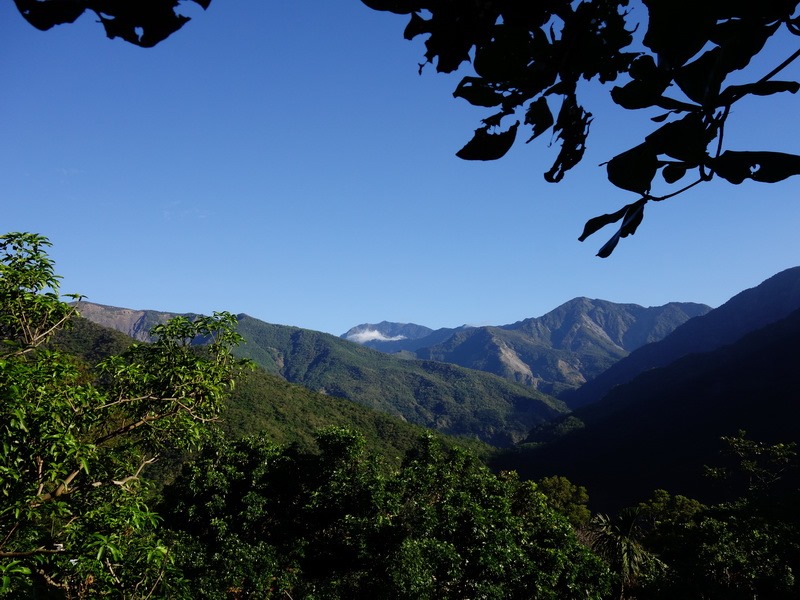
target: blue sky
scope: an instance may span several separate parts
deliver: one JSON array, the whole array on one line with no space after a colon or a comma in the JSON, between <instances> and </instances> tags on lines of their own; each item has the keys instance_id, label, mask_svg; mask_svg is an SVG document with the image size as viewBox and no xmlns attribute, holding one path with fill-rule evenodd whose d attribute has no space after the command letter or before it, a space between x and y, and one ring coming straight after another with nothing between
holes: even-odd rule
<instances>
[{"instance_id":1,"label":"blue sky","mask_svg":"<svg viewBox=\"0 0 800 600\"><path fill-rule=\"evenodd\" d=\"M357 0L334 2L327 0L214 0L208 11L190 10L193 20L161 45L149 50L106 39L101 26L88 15L75 24L40 33L22 20L11 2L0 2L0 191L3 199L2 231L33 231L49 236L65 292L78 292L97 303L181 312L243 311L259 319L340 334L357 323L387 320L443 327L471 324L502 324L541 315L577 295L652 306L672 301L697 301L715 306L781 270L800 264L798 178L774 185L712 183L650 208L637 235L623 241L609 260L594 255L612 232L603 231L581 244L577 240L586 219L618 208L636 198L609 185L599 164L637 143L652 127L648 116L615 109L601 88L589 88L581 97L595 117L585 160L557 186L542 178L557 153L546 137L515 146L503 160L489 163L464 162L454 156L487 113L451 96L461 75L416 74L424 50L421 40L403 41L404 17L369 10ZM790 96L741 103L725 136L731 148L798 152L796 97ZM778 41L763 65L767 70L796 49L796 43ZM795 65L784 75L799 78Z\"/></svg>"}]
</instances>

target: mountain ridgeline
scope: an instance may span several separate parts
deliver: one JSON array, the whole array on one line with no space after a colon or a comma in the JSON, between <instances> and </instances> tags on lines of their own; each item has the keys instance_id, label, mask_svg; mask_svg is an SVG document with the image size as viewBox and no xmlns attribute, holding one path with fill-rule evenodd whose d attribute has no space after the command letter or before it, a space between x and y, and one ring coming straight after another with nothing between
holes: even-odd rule
<instances>
[{"instance_id":1,"label":"mountain ridgeline","mask_svg":"<svg viewBox=\"0 0 800 600\"><path fill-rule=\"evenodd\" d=\"M507 446L524 438L531 427L567 412L563 403L534 389L522 386L490 374L440 362L408 360L385 354L327 334L293 327L273 325L240 314L238 330L246 341L239 351L270 372L280 375L289 381L331 396L341 397L401 418L409 422L449 434L473 437L496 446Z\"/></svg>"},{"instance_id":2,"label":"mountain ridgeline","mask_svg":"<svg viewBox=\"0 0 800 600\"><path fill-rule=\"evenodd\" d=\"M267 372L321 394L345 399L399 418L411 424L426 427L446 434L473 438L496 446L505 447L524 439L531 428L568 412L563 402L538 391L487 373L440 362L408 360L382 353L324 333L293 327L269 324L243 314L238 316L238 330L246 342L236 350L239 355L250 359ZM81 314L93 321L142 338L141 323L162 323L174 314L154 311L137 311L82 302L80 306Z\"/></svg>"},{"instance_id":3,"label":"mountain ridgeline","mask_svg":"<svg viewBox=\"0 0 800 600\"><path fill-rule=\"evenodd\" d=\"M600 374L629 353L647 344L660 340L691 318L705 314L712 309L706 305L691 303L671 303L658 307L644 307L633 304L621 304L580 297L565 303L541 317L526 319L510 325L431 330L417 325L384 322L374 325L358 325L341 336L384 352L400 353L420 359L450 363L491 373L554 395L577 388Z\"/></svg>"},{"instance_id":4,"label":"mountain ridgeline","mask_svg":"<svg viewBox=\"0 0 800 600\"><path fill-rule=\"evenodd\" d=\"M654 308L577 298L536 319L495 327L467 327L435 331L420 326L385 323L360 326L346 335L362 344L313 331L269 324L240 314L239 330L247 342L238 350L278 378L265 387L275 387L280 380L308 387L319 406L338 397L419 426L463 436L508 449L494 464L498 468L512 468L529 478L561 474L590 489L594 505L612 510L643 498L657 485L688 494L703 493L702 465L713 463L721 438L743 429L766 441L799 441L800 382L794 374L793 358L800 341L800 267L782 272L713 310L699 304L673 303ZM254 393L232 419L269 426L270 421L290 418ZM138 324L166 318L167 313L108 308L105 320L127 333ZM84 308L83 313L98 320L105 307ZM535 387L562 391L558 401ZM393 350L393 355L366 346Z\"/></svg>"},{"instance_id":5,"label":"mountain ridgeline","mask_svg":"<svg viewBox=\"0 0 800 600\"><path fill-rule=\"evenodd\" d=\"M689 354L711 351L736 341L745 335L786 317L800 306L800 266L780 272L755 287L744 290L716 309L679 327L663 340L644 345L577 390L564 394L563 399L572 407L584 406L598 401L614 387L631 380L638 374L651 369L665 366Z\"/></svg>"},{"instance_id":6,"label":"mountain ridgeline","mask_svg":"<svg viewBox=\"0 0 800 600\"><path fill-rule=\"evenodd\" d=\"M733 436L743 429L750 438L765 443L800 443L800 380L797 376L797 349L800 345L800 268L792 268L775 275L754 288L743 291L709 314L689 321L661 341L642 347L566 398L577 408L568 416L536 428L526 442L496 460L496 468L517 469L523 476L535 478L559 474L590 488L594 505L610 511L640 500L658 486L687 496L713 499L721 490L704 476L704 466L720 462L721 436Z\"/></svg>"},{"instance_id":7,"label":"mountain ridgeline","mask_svg":"<svg viewBox=\"0 0 800 600\"><path fill-rule=\"evenodd\" d=\"M783 319L750 333L733 343L709 352L686 355L664 367L645 371L630 381L615 387L599 401L575 410L565 421L548 424L533 432L528 443L494 461L497 469L516 469L524 477L537 478L557 474L590 488L594 506L606 510L614 510L640 500L657 488L705 500L715 500L720 487L705 476L705 466L720 463L721 436L733 436L743 429L750 438L763 443L800 443L800 383L798 379L796 354L800 339L800 309Z\"/></svg>"}]
</instances>

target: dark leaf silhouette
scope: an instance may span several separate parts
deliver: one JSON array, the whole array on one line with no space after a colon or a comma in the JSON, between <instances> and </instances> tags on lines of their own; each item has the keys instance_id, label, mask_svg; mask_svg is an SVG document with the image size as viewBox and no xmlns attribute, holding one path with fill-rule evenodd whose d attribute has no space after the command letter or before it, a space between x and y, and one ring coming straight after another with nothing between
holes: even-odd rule
<instances>
[{"instance_id":1,"label":"dark leaf silhouette","mask_svg":"<svg viewBox=\"0 0 800 600\"><path fill-rule=\"evenodd\" d=\"M530 142L552 126L554 123L553 115L549 108L546 98L541 97L531 104L526 113L524 122L532 127L532 136L526 141Z\"/></svg>"},{"instance_id":2,"label":"dark leaf silhouette","mask_svg":"<svg viewBox=\"0 0 800 600\"><path fill-rule=\"evenodd\" d=\"M761 96L765 96L785 92L796 93L800 88L800 83L793 81L761 81L755 83L740 85L733 85L726 88L720 95L719 100L720 104L729 104L745 95L750 94Z\"/></svg>"},{"instance_id":3,"label":"dark leaf silhouette","mask_svg":"<svg viewBox=\"0 0 800 600\"><path fill-rule=\"evenodd\" d=\"M695 165L700 163L706 155L706 148L715 135L715 131L706 125L701 115L697 113L689 113L680 120L665 124L646 137L646 142L659 154L665 154L682 161Z\"/></svg>"},{"instance_id":4,"label":"dark leaf silhouette","mask_svg":"<svg viewBox=\"0 0 800 600\"><path fill-rule=\"evenodd\" d=\"M623 220L619 232L622 237L633 234L636 230L641 222L643 217L643 208L646 200L642 199L625 206L616 212L595 217L591 219L587 222L581 235L578 241L583 241L607 225Z\"/></svg>"},{"instance_id":5,"label":"dark leaf silhouette","mask_svg":"<svg viewBox=\"0 0 800 600\"><path fill-rule=\"evenodd\" d=\"M153 47L180 29L190 18L175 13L175 8L180 4L179 0L171 0L159 2L144 2L136 0L119 0L115 2L100 0L15 0L15 4L22 15L35 27L41 30L46 30L56 25L73 22L87 10L95 12L103 25L109 38L119 37L128 42L141 47ZM206 10L211 0L191 0Z\"/></svg>"},{"instance_id":6,"label":"dark leaf silhouette","mask_svg":"<svg viewBox=\"0 0 800 600\"><path fill-rule=\"evenodd\" d=\"M665 166L662 171L662 176L667 183L675 183L685 176L687 169L686 164L682 163L678 164L676 163L672 163Z\"/></svg>"},{"instance_id":7,"label":"dark leaf silhouette","mask_svg":"<svg viewBox=\"0 0 800 600\"><path fill-rule=\"evenodd\" d=\"M592 120L592 114L586 111L578 104L574 93L571 93L564 98L558 117L554 126L554 132L562 141L562 146L558 156L553 166L544 176L547 181L551 183L561 181L568 170L578 164L582 158L585 150L585 144L589 131L589 126Z\"/></svg>"},{"instance_id":8,"label":"dark leaf silhouette","mask_svg":"<svg viewBox=\"0 0 800 600\"><path fill-rule=\"evenodd\" d=\"M422 18L416 13L412 13L410 20L404 31L404 39L411 40L418 35L430 32L429 22Z\"/></svg>"},{"instance_id":9,"label":"dark leaf silhouette","mask_svg":"<svg viewBox=\"0 0 800 600\"><path fill-rule=\"evenodd\" d=\"M626 206L623 210L622 224L620 228L598 252L597 256L601 258L606 258L611 255L621 238L634 234L643 220L643 211L646 200L642 199L630 205Z\"/></svg>"},{"instance_id":10,"label":"dark leaf silhouette","mask_svg":"<svg viewBox=\"0 0 800 600\"><path fill-rule=\"evenodd\" d=\"M618 221L623 218L629 207L630 206L626 206L621 209L613 213L601 215L593 218L586 222L584 229L578 241L583 241L596 232L607 225Z\"/></svg>"},{"instance_id":11,"label":"dark leaf silhouette","mask_svg":"<svg viewBox=\"0 0 800 600\"><path fill-rule=\"evenodd\" d=\"M607 165L607 174L610 182L620 188L644 195L650 191L652 182L659 167L658 152L651 144L645 142L611 159Z\"/></svg>"},{"instance_id":12,"label":"dark leaf silhouette","mask_svg":"<svg viewBox=\"0 0 800 600\"><path fill-rule=\"evenodd\" d=\"M517 122L506 131L496 134L489 133L489 126L477 129L473 138L460 150L455 154L460 158L466 160L494 160L499 158L506 154L514 142L519 122Z\"/></svg>"},{"instance_id":13,"label":"dark leaf silhouette","mask_svg":"<svg viewBox=\"0 0 800 600\"><path fill-rule=\"evenodd\" d=\"M471 104L476 106L491 107L500 105L503 101L503 96L484 80L480 78L467 76L462 79L453 94L454 97L460 97L465 99Z\"/></svg>"},{"instance_id":14,"label":"dark leaf silhouette","mask_svg":"<svg viewBox=\"0 0 800 600\"><path fill-rule=\"evenodd\" d=\"M711 7L697 0L673 0L666 2L659 0L642 0L648 10L649 24L643 43L658 55L659 64L668 69L676 68L681 66L700 51L706 43L716 22L716 18Z\"/></svg>"},{"instance_id":15,"label":"dark leaf silhouette","mask_svg":"<svg viewBox=\"0 0 800 600\"><path fill-rule=\"evenodd\" d=\"M758 182L773 183L783 180L791 176L800 174L800 156L778 152L758 151L726 151L711 162L711 166L717 174L732 183L739 184L746 179L751 179Z\"/></svg>"},{"instance_id":16,"label":"dark leaf silhouette","mask_svg":"<svg viewBox=\"0 0 800 600\"><path fill-rule=\"evenodd\" d=\"M717 47L706 52L697 59L680 69L675 76L674 80L685 94L693 101L702 105L716 106L716 100L719 95L721 85L727 73L723 66L723 62L721 58L722 50Z\"/></svg>"}]
</instances>

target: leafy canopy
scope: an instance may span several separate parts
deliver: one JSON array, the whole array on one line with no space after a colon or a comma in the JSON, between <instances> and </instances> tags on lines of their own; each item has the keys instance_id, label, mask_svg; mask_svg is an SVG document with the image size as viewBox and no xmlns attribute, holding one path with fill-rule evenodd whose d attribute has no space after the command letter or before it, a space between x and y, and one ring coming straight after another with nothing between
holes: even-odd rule
<instances>
[{"instance_id":1,"label":"leafy canopy","mask_svg":"<svg viewBox=\"0 0 800 600\"><path fill-rule=\"evenodd\" d=\"M388 469L365 451L365 438L350 430L336 427L319 432L316 452L303 451L297 446L277 447L261 436L230 442L221 438L206 446L166 491L163 512L166 523L180 540L180 561L193 584L194 598L256 597L261 598L513 599L532 598L562 600L606 597L611 576L601 561L579 542L567 521L550 508L534 485L511 474L494 475L473 455L459 448L448 448L431 435L422 436L398 469Z\"/></svg>"},{"instance_id":2,"label":"leafy canopy","mask_svg":"<svg viewBox=\"0 0 800 600\"><path fill-rule=\"evenodd\" d=\"M59 279L45 250L51 244L43 236L27 233L0 236L0 434L0 595L19 597L55 592L66 598L98 597L112 593L125 598L149 597L157 589L171 597L180 578L165 576L172 570L171 552L158 536L158 518L147 506L146 468L165 450L190 447L202 441L206 423L215 419L222 406L223 396L231 384L237 363L230 351L239 341L233 314L221 313L191 321L181 317L155 328L156 343L131 346L120 355L110 357L93 368L46 344L55 331L65 326L77 310L59 299ZM201 350L190 345L195 338L208 342Z\"/></svg>"}]
</instances>

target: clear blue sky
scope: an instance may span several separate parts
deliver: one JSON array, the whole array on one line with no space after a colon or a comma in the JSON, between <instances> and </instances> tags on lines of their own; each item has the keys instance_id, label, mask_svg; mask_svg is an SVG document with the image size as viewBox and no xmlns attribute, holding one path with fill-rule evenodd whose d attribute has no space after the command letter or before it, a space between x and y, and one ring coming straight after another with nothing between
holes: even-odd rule
<instances>
[{"instance_id":1,"label":"clear blue sky","mask_svg":"<svg viewBox=\"0 0 800 600\"><path fill-rule=\"evenodd\" d=\"M594 255L613 231L604 231L583 243L576 241L587 218L613 211L636 198L609 185L600 163L639 142L652 125L647 117L615 109L600 91L582 96L595 118L585 159L560 185L547 184L542 177L557 153L545 135L529 145L519 144L502 160L490 163L463 162L454 156L487 113L451 96L459 77L416 72L424 50L421 40L403 41L404 17L371 11L356 0L213 0L209 11L191 10L192 22L156 48L142 49L105 37L101 26L88 15L76 24L40 33L22 20L10 0L0 1L0 187L3 231L34 231L50 237L65 292L81 293L94 302L139 309L245 312L263 320L340 334L357 323L390 320L439 327L467 324L502 324L541 315L577 295L652 306L675 300L717 304L783 269L800 264L798 177L779 184L710 184L649 209L637 235L623 241L609 260ZM797 97L743 102L725 136L732 148L799 152ZM797 47L780 43L766 64L775 65ZM786 75L800 77L796 66Z\"/></svg>"}]
</instances>

